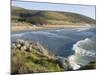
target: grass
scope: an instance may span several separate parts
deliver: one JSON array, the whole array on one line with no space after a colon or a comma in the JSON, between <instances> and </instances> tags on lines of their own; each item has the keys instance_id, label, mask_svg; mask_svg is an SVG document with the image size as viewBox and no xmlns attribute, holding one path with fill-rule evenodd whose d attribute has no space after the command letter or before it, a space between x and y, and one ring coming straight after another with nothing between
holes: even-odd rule
<instances>
[{"instance_id":1,"label":"grass","mask_svg":"<svg viewBox=\"0 0 100 75\"><path fill-rule=\"evenodd\" d=\"M93 61L89 63L85 66L80 68L80 70L87 70L92 69L96 69L96 61Z\"/></svg>"},{"instance_id":2,"label":"grass","mask_svg":"<svg viewBox=\"0 0 100 75\"><path fill-rule=\"evenodd\" d=\"M46 56L41 54L41 53L35 51L31 52L22 51L18 50L12 50L12 58L11 63L12 61L11 68L11 73L13 74L17 74L30 73L45 72L61 71L64 71L64 69L59 66L60 65L56 63L56 60L52 59L50 59Z\"/></svg>"}]
</instances>

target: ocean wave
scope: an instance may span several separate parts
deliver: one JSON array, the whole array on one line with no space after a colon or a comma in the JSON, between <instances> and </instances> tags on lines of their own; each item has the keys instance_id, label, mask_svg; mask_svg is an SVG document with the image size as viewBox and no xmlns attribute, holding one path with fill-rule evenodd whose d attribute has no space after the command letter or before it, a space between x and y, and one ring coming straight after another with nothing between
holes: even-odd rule
<instances>
[{"instance_id":1,"label":"ocean wave","mask_svg":"<svg viewBox=\"0 0 100 75\"><path fill-rule=\"evenodd\" d=\"M35 34L39 34L46 35L51 35L55 36L57 34L53 33L44 31L38 31L34 32L31 33Z\"/></svg>"},{"instance_id":2,"label":"ocean wave","mask_svg":"<svg viewBox=\"0 0 100 75\"><path fill-rule=\"evenodd\" d=\"M83 40L81 40L75 43L73 46L72 50L76 51L74 52L76 53L68 57L68 62L69 60L70 66L74 69L78 69L82 66L84 66L88 64L90 62L95 60L96 58L96 48L95 43L96 45L95 40L95 38L91 37L93 38L87 38Z\"/></svg>"},{"instance_id":3,"label":"ocean wave","mask_svg":"<svg viewBox=\"0 0 100 75\"><path fill-rule=\"evenodd\" d=\"M78 32L88 30L92 28L93 27L89 24L85 24L84 26L86 27L78 28L77 27L77 31L80 31Z\"/></svg>"},{"instance_id":4,"label":"ocean wave","mask_svg":"<svg viewBox=\"0 0 100 75\"><path fill-rule=\"evenodd\" d=\"M16 34L12 34L11 37L20 37L26 35L23 33L18 34L20 33Z\"/></svg>"},{"instance_id":5,"label":"ocean wave","mask_svg":"<svg viewBox=\"0 0 100 75\"><path fill-rule=\"evenodd\" d=\"M11 37L20 37L33 35L36 34L34 35L39 35L46 36L50 38L56 38L63 39L70 38L65 36L52 32L46 31L32 31L34 32L29 32L17 33L11 35Z\"/></svg>"},{"instance_id":6,"label":"ocean wave","mask_svg":"<svg viewBox=\"0 0 100 75\"><path fill-rule=\"evenodd\" d=\"M78 33L79 32L91 29L91 27L85 27L81 28L77 28Z\"/></svg>"},{"instance_id":7,"label":"ocean wave","mask_svg":"<svg viewBox=\"0 0 100 75\"><path fill-rule=\"evenodd\" d=\"M24 32L22 33L16 33L11 35L11 37L19 37L29 34L31 32Z\"/></svg>"},{"instance_id":8,"label":"ocean wave","mask_svg":"<svg viewBox=\"0 0 100 75\"><path fill-rule=\"evenodd\" d=\"M33 32L33 34L45 35L49 37L58 38L67 38L64 36L60 35L56 33L43 31L36 31L38 32Z\"/></svg>"}]
</instances>

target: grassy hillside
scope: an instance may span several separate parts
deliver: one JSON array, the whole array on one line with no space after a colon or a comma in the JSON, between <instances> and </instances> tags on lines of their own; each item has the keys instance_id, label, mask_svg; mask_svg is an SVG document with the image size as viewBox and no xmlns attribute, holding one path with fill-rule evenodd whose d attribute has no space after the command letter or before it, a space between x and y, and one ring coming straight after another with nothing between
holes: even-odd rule
<instances>
[{"instance_id":1,"label":"grassy hillside","mask_svg":"<svg viewBox=\"0 0 100 75\"><path fill-rule=\"evenodd\" d=\"M48 72L54 72L67 71L71 71L73 70L70 65L68 60L59 56L57 56L52 53L46 48L43 47L40 43L36 42L27 41L23 40L19 39L21 40L17 40L14 42L12 42L11 47L11 71L12 75L19 74L35 73ZM95 69L96 67L96 63L97 62L93 61L89 63L85 66L83 66L79 69L77 70L82 70Z\"/></svg>"},{"instance_id":2,"label":"grassy hillside","mask_svg":"<svg viewBox=\"0 0 100 75\"><path fill-rule=\"evenodd\" d=\"M17 50L12 50L12 57L13 55L12 60L12 67L11 68L12 74L18 74L25 73L29 73L44 72L48 72L59 71L63 71L65 70L58 65L60 64L57 64L55 60L51 59L50 59L46 56L38 52L36 52L38 51L34 49L34 51L30 52L23 51Z\"/></svg>"},{"instance_id":3,"label":"grassy hillside","mask_svg":"<svg viewBox=\"0 0 100 75\"><path fill-rule=\"evenodd\" d=\"M31 23L37 25L45 25L49 24L53 25L54 23L54 25L58 24L62 25L66 24L81 23L95 24L95 20L86 16L74 13L68 12L64 12L50 11L46 11L34 10L30 10L18 7L12 6L12 11L11 9L12 17L11 18L12 22L26 22Z\"/></svg>"},{"instance_id":4,"label":"grassy hillside","mask_svg":"<svg viewBox=\"0 0 100 75\"><path fill-rule=\"evenodd\" d=\"M21 40L17 41L13 43L12 42L11 53L11 58L12 56L11 63L11 73L13 74L17 74L30 73L45 72L49 72L60 71L64 71L64 68L61 67L55 58L55 56L50 54L49 51L40 44L38 43L33 43L26 41Z\"/></svg>"}]
</instances>

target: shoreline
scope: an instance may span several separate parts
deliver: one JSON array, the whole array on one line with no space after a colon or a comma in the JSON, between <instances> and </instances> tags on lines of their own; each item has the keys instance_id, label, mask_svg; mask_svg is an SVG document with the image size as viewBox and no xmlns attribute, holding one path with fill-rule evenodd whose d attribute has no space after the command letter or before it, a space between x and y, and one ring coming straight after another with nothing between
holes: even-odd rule
<instances>
[{"instance_id":1,"label":"shoreline","mask_svg":"<svg viewBox=\"0 0 100 75\"><path fill-rule=\"evenodd\" d=\"M38 26L34 25L32 26L28 25L30 26L26 25L19 25L21 26L17 25L12 25L11 28L11 32L15 32L28 31L33 30L33 31L46 30L57 29L61 29L74 28L84 28L91 27L95 27L95 25L93 26L87 24L82 26L83 25L79 25L75 24L76 25L48 25Z\"/></svg>"}]
</instances>

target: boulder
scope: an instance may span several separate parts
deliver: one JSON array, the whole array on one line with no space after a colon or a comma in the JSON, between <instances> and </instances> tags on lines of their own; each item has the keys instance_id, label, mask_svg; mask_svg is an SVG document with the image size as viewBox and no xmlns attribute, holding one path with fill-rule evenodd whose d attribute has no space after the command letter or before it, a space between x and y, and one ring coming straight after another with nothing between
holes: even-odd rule
<instances>
[{"instance_id":1,"label":"boulder","mask_svg":"<svg viewBox=\"0 0 100 75\"><path fill-rule=\"evenodd\" d=\"M49 56L49 54L48 50L45 49L41 44L37 42L36 44L37 48L37 50L47 56Z\"/></svg>"},{"instance_id":2,"label":"boulder","mask_svg":"<svg viewBox=\"0 0 100 75\"><path fill-rule=\"evenodd\" d=\"M56 59L57 63L63 68L65 69L63 70L68 70L69 68L69 64L67 60L68 59L63 57L57 56Z\"/></svg>"},{"instance_id":3,"label":"boulder","mask_svg":"<svg viewBox=\"0 0 100 75\"><path fill-rule=\"evenodd\" d=\"M32 51L33 50L33 46L32 43L29 47L29 51Z\"/></svg>"},{"instance_id":4,"label":"boulder","mask_svg":"<svg viewBox=\"0 0 100 75\"><path fill-rule=\"evenodd\" d=\"M21 49L21 44L17 43L16 46L17 49Z\"/></svg>"},{"instance_id":5,"label":"boulder","mask_svg":"<svg viewBox=\"0 0 100 75\"><path fill-rule=\"evenodd\" d=\"M17 48L15 43L12 43L11 48L12 49L16 49Z\"/></svg>"},{"instance_id":6,"label":"boulder","mask_svg":"<svg viewBox=\"0 0 100 75\"><path fill-rule=\"evenodd\" d=\"M21 50L26 51L27 49L27 47L26 46L22 46L21 49Z\"/></svg>"},{"instance_id":7,"label":"boulder","mask_svg":"<svg viewBox=\"0 0 100 75\"><path fill-rule=\"evenodd\" d=\"M26 43L24 42L26 41L19 39L15 42L21 45L22 46Z\"/></svg>"}]
</instances>

